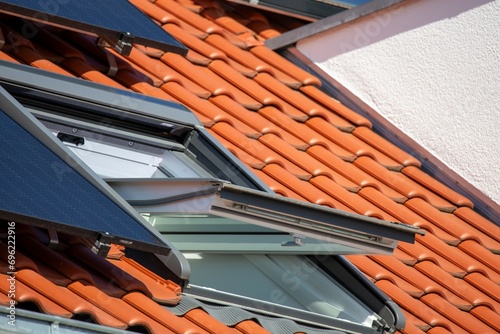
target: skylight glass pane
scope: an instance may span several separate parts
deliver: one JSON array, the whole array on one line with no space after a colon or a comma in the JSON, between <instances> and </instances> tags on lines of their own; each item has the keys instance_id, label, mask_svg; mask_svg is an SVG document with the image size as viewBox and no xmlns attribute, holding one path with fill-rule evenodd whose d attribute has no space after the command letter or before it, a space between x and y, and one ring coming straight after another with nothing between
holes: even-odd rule
<instances>
[{"instance_id":1,"label":"skylight glass pane","mask_svg":"<svg viewBox=\"0 0 500 334\"><path fill-rule=\"evenodd\" d=\"M68 135L81 139L76 143L62 139L61 141L96 173L101 177L107 179L116 178L175 178L179 177L196 178L212 176L183 152L185 146L171 139L159 137L156 133L148 134L148 127L141 133L132 132L119 123L114 123L110 118L97 123L91 119L68 115L61 115L53 114L48 110L39 106L26 106L26 109L32 113L58 138L62 135Z\"/></svg>"},{"instance_id":2,"label":"skylight glass pane","mask_svg":"<svg viewBox=\"0 0 500 334\"><path fill-rule=\"evenodd\" d=\"M296 254L305 255L326 254L330 255L337 254L359 254L364 253L359 248L328 242L324 242L311 238L300 237L300 242L296 242L294 235L284 232L236 220L208 214L157 214L143 213L144 217L178 249L185 252L222 253L270 254Z\"/></svg>"},{"instance_id":3,"label":"skylight glass pane","mask_svg":"<svg viewBox=\"0 0 500 334\"><path fill-rule=\"evenodd\" d=\"M198 286L208 287L222 291L299 309L353 322L367 326L371 326L375 318L372 312L358 300L329 278L324 275L321 270L305 258L287 255L251 255L194 253L196 254L186 254L192 270L191 283ZM245 286L240 282L246 282Z\"/></svg>"}]
</instances>

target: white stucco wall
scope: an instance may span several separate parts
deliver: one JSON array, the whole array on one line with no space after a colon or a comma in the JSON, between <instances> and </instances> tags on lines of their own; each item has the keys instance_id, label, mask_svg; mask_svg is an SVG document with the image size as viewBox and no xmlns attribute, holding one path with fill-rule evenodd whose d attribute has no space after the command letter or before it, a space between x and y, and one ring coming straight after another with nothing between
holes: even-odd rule
<instances>
[{"instance_id":1,"label":"white stucco wall","mask_svg":"<svg viewBox=\"0 0 500 334\"><path fill-rule=\"evenodd\" d=\"M296 46L301 52L362 100L495 202L500 204L500 0L410 0L402 4L301 41Z\"/></svg>"}]
</instances>

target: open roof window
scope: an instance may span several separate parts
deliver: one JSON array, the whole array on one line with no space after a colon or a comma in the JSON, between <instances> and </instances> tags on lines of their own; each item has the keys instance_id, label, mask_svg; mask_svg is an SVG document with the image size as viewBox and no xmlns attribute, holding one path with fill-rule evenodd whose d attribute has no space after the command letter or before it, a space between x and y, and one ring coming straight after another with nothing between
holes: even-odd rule
<instances>
[{"instance_id":1,"label":"open roof window","mask_svg":"<svg viewBox=\"0 0 500 334\"><path fill-rule=\"evenodd\" d=\"M61 76L25 66L0 61L0 84L29 111L37 118L62 142L102 178L214 178L226 180L232 183L255 189L268 190L267 186L250 173L244 165L232 156L230 152L212 138L193 114L182 105L130 92L104 87L94 83Z\"/></svg>"},{"instance_id":2,"label":"open roof window","mask_svg":"<svg viewBox=\"0 0 500 334\"><path fill-rule=\"evenodd\" d=\"M154 226L183 251L194 252L237 252L238 247L242 247L240 252L257 253L280 253L289 248L297 253L351 254L368 253L392 253L398 241L413 242L415 234L423 231L409 225L392 223L280 196L233 185L219 180L201 179L139 179L111 179L106 181L139 212L145 215ZM304 247L311 239L316 241L309 246Z\"/></svg>"},{"instance_id":3,"label":"open roof window","mask_svg":"<svg viewBox=\"0 0 500 334\"><path fill-rule=\"evenodd\" d=\"M18 16L24 19L31 20L41 25L52 25L92 35L99 37L101 42L110 44L118 52L128 56L134 43L150 46L168 52L178 53L183 55L187 54L187 48L171 36L148 17L126 0L110 0L102 1L96 0L78 1L74 0L60 1L18 0L0 0L0 12ZM37 31L36 25L26 20L26 31Z\"/></svg>"}]
</instances>

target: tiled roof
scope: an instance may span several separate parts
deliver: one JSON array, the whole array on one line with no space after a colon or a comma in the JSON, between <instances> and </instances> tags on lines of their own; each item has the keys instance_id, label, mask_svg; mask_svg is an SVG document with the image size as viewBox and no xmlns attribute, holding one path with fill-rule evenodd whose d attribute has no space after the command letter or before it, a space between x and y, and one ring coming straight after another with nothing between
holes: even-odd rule
<instances>
[{"instance_id":1,"label":"tiled roof","mask_svg":"<svg viewBox=\"0 0 500 334\"><path fill-rule=\"evenodd\" d=\"M263 45L263 41L301 24L293 20L270 20L268 16L251 8L214 1L131 0L134 4L190 49L185 58L174 54L164 54L158 50L136 46L127 58L97 47L94 39L78 33L44 27L29 40L21 34L22 24L4 19L0 26L6 41L0 53L0 59L24 63L47 70L182 103L191 109L211 133L278 194L391 221L399 221L417 226L429 232L424 236L417 236L415 244L400 243L393 256L348 256L352 262L401 307L407 318L406 333L422 333L463 332L490 333L500 331L500 228L474 211L472 202L423 172L419 161L373 131L369 120L344 106L323 92L319 79L294 65ZM135 310L150 302L139 292L112 296L110 291L105 298L122 299ZM116 319L104 318L117 326L131 325L141 322L142 312L130 318L123 318L122 309L117 309ZM74 282L63 288L79 296L88 296L93 288ZM50 313L64 313L60 306L42 300L43 311ZM26 284L41 277L39 270L26 270ZM244 322L239 331L253 332L254 322ZM74 312L84 307L71 304L64 311ZM45 287L35 287L33 294L42 295Z\"/></svg>"},{"instance_id":2,"label":"tiled roof","mask_svg":"<svg viewBox=\"0 0 500 334\"><path fill-rule=\"evenodd\" d=\"M252 320L242 319L231 328L227 326L199 308L191 308L180 314L176 308L180 301L181 287L172 281L166 280L148 270L135 261L123 254L123 247L113 245L106 259L94 254L85 242L77 238L59 234L60 242L55 249L48 247L48 235L44 231L21 224L16 224L16 265L15 298L20 305L28 309L37 309L43 312L65 318L74 318L120 329L144 330L155 333L248 333L247 328L257 327L263 333L269 333ZM7 243L3 239L0 243L0 303L8 305L10 288ZM7 225L3 224L2 235L7 235Z\"/></svg>"}]
</instances>

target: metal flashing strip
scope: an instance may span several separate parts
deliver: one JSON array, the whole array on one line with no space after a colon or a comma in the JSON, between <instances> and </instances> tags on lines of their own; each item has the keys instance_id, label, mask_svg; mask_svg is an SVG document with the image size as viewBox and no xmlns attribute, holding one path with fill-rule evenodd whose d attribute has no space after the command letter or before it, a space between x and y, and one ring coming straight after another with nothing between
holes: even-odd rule
<instances>
[{"instance_id":1,"label":"metal flashing strip","mask_svg":"<svg viewBox=\"0 0 500 334\"><path fill-rule=\"evenodd\" d=\"M125 120L132 115L141 115L162 121L158 124L169 121L183 125L198 126L203 126L193 113L181 104L152 97L142 94L118 89L78 78L74 78L20 64L0 60L0 85L13 94L14 92L28 99L47 101L49 103L59 102L68 105L85 104L103 112L111 108L126 114L118 115Z\"/></svg>"},{"instance_id":2,"label":"metal flashing strip","mask_svg":"<svg viewBox=\"0 0 500 334\"><path fill-rule=\"evenodd\" d=\"M133 43L141 44L157 48L167 52L172 52L185 55L188 49L160 27L128 1L124 0L110 0L102 1L94 0L80 1L76 0L47 2L35 0L0 0L0 12L21 17L25 20L26 29L37 32L37 27L32 21L45 25L61 26L71 30L99 36L112 45L117 52L125 55L129 54Z\"/></svg>"},{"instance_id":3,"label":"metal flashing strip","mask_svg":"<svg viewBox=\"0 0 500 334\"><path fill-rule=\"evenodd\" d=\"M220 180L180 179L110 179L106 181L128 202L136 204L135 208L140 212L152 215L185 214L208 214L236 220L274 230L313 238L326 242L336 243L360 249L365 253L391 253L399 241L414 242L415 234L424 234L423 230L409 225L384 221L280 196L233 185ZM187 194L192 194L193 198L188 198ZM170 199L180 199L174 202Z\"/></svg>"},{"instance_id":4,"label":"metal flashing strip","mask_svg":"<svg viewBox=\"0 0 500 334\"><path fill-rule=\"evenodd\" d=\"M386 8L408 0L374 0L348 10L343 11L333 15L303 26L286 32L278 36L265 41L265 45L271 49L274 50L292 45L301 40L330 29L335 28Z\"/></svg>"},{"instance_id":5,"label":"metal flashing strip","mask_svg":"<svg viewBox=\"0 0 500 334\"><path fill-rule=\"evenodd\" d=\"M301 332L315 334L324 333L334 334L345 333L374 334L379 332L374 328L365 326L352 322L342 320L312 312L297 309L248 297L238 295L190 284L184 291L183 296L179 304L174 307L168 307L169 310L178 315L182 315L194 308L200 307L215 318L228 325L251 318L257 320L265 328L269 330L273 329L272 333L290 333ZM281 324L273 323L273 320L282 322Z\"/></svg>"},{"instance_id":6,"label":"metal flashing strip","mask_svg":"<svg viewBox=\"0 0 500 334\"><path fill-rule=\"evenodd\" d=\"M406 322L404 315L398 305L396 304L370 281L364 274L343 256L333 256L326 258L315 255L307 257L333 279L338 282L342 282L342 286L346 289L381 317L382 323L388 332L393 332L397 329L404 329Z\"/></svg>"}]
</instances>

